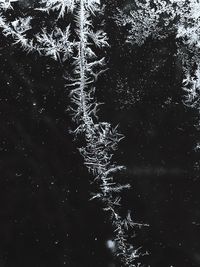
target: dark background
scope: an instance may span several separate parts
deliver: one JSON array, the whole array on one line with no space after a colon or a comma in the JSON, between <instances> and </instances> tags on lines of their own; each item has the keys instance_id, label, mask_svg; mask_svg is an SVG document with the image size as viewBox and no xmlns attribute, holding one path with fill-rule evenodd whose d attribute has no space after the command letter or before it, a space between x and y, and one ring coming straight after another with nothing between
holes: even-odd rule
<instances>
[{"instance_id":1,"label":"dark background","mask_svg":"<svg viewBox=\"0 0 200 267\"><path fill-rule=\"evenodd\" d=\"M69 101L68 90L62 77L66 67L50 59L40 57L36 54L27 54L12 46L10 42L1 36L0 95L0 234L0 267L65 267L116 267L120 266L107 246L107 241L113 238L110 222L99 203L89 201L92 186L89 182L93 179L88 173L77 150L77 143L69 133L73 126L68 109ZM151 226L137 231L134 245L143 246L143 251L148 251L149 255L142 257L141 261L153 267L200 267L200 199L199 154L193 150L200 134L194 126L198 120L198 113L183 104L184 95L181 88L182 68L180 60L177 56L177 49L174 36L162 41L154 41L150 39L140 48L125 43L125 33L116 26L111 18L114 5L112 1L108 2L106 27L111 48L106 51L108 70L97 82L97 99L104 103L99 114L101 120L110 121L113 125L120 124L119 129L126 137L121 143L114 159L128 168L121 176L121 183L130 182L132 189L123 194L123 211L132 210L134 218L137 222L147 223Z\"/></svg>"}]
</instances>

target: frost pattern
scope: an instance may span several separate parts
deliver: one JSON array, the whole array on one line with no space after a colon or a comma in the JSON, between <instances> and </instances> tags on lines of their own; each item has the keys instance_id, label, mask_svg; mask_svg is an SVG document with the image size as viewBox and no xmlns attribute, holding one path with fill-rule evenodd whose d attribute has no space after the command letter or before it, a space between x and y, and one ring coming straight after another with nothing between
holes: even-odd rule
<instances>
[{"instance_id":1,"label":"frost pattern","mask_svg":"<svg viewBox=\"0 0 200 267\"><path fill-rule=\"evenodd\" d=\"M119 26L128 27L128 31L127 42L134 44L141 45L145 42L147 38L160 39L166 38L174 29L176 22L178 19L182 20L182 14L187 12L187 6L185 5L186 1L178 0L179 1L174 0L166 1L156 0L150 1L152 0L133 0L131 5L129 3L128 10L118 10L118 13L115 17L116 21Z\"/></svg>"},{"instance_id":2,"label":"frost pattern","mask_svg":"<svg viewBox=\"0 0 200 267\"><path fill-rule=\"evenodd\" d=\"M186 105L190 107L200 109L200 64L198 64L197 68L194 73L194 75L192 75L188 72L185 73L185 77L183 81L183 89L186 93L186 95L184 101L185 105Z\"/></svg>"},{"instance_id":3,"label":"frost pattern","mask_svg":"<svg viewBox=\"0 0 200 267\"><path fill-rule=\"evenodd\" d=\"M180 22L178 25L177 36L182 42L182 46L187 48L188 53L182 53L184 72L185 76L183 80L183 88L186 93L184 103L188 106L198 109L200 112L200 87L199 89L200 83L200 58L199 54L200 42L200 2L197 0L191 0L189 5L188 10L187 16L185 16L185 23ZM188 56L189 52L193 56ZM181 46L180 49L180 55L181 53Z\"/></svg>"},{"instance_id":4,"label":"frost pattern","mask_svg":"<svg viewBox=\"0 0 200 267\"><path fill-rule=\"evenodd\" d=\"M54 29L44 28L30 39L26 33L31 29L32 17L21 18L8 22L3 15L3 10L10 8L13 1L1 1L1 14L0 25L5 36L11 36L16 44L20 44L25 51L37 51L40 55L49 56L55 60L63 62L69 59L73 62L74 70L68 82L67 87L71 89L70 94L72 104L70 109L72 114L72 118L77 126L73 132L76 137L80 136L85 138L85 146L78 148L82 155L86 166L89 172L93 174L94 180L98 186L98 192L92 194L91 200L96 199L100 200L103 204L105 212L109 213L114 230L114 240L116 244L116 256L118 256L124 266L134 267L141 266L137 259L141 255L140 248L133 247L128 241L128 234L130 230L142 227L142 224L136 223L132 220L130 211L124 219L120 214L119 209L121 202L120 192L131 187L127 184L123 185L115 183L114 174L124 169L124 167L114 163L112 159L113 152L117 149L118 144L124 136L118 132L118 127L112 127L110 123L106 122L102 122L98 120L97 112L99 104L96 101L94 95L95 93L94 82L105 68L105 58L99 58L94 51L108 46L108 41L105 33L102 29L94 30L93 23L93 18L95 15L100 16L103 11L99 0L41 0L35 11L48 13L53 12L57 14L57 22L69 14L72 16L75 29L69 23L64 30L57 26L53 26Z\"/></svg>"},{"instance_id":5,"label":"frost pattern","mask_svg":"<svg viewBox=\"0 0 200 267\"><path fill-rule=\"evenodd\" d=\"M134 0L123 10L118 10L118 15L115 16L115 21L119 27L125 27L127 30L127 42L139 46L143 45L148 38L157 39L162 39L172 34L176 36L178 51L178 56L181 57L184 76L183 83L183 89L185 93L183 101L185 105L192 108L196 108L200 116L200 57L199 53L200 43L200 0L163 0L165 1L157 0ZM200 122L198 122L198 127L200 126Z\"/></svg>"}]
</instances>

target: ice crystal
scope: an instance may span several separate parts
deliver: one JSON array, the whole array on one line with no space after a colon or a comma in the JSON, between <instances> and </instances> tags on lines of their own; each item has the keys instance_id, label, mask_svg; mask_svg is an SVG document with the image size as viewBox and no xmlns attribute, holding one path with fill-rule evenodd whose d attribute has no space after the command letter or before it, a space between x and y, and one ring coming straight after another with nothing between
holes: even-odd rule
<instances>
[{"instance_id":1,"label":"ice crystal","mask_svg":"<svg viewBox=\"0 0 200 267\"><path fill-rule=\"evenodd\" d=\"M101 29L95 30L93 23L94 17L102 14L102 9L99 0L42 0L38 2L38 6L35 11L49 13L54 12L57 16L57 20L52 25L52 27L43 27L41 31L31 37L26 33L31 30L32 17L21 18L17 18L13 21L9 21L4 17L3 12L0 21L0 26L5 36L11 36L16 44L20 44L27 52L36 51L41 55L50 57L60 62L65 62L68 58L73 64L73 72L66 86L70 91L71 105L71 112L72 118L77 125L73 132L76 137L84 136L85 140L85 146L78 148L84 160L84 164L92 175L99 186L97 192L92 194L92 199L99 199L103 204L104 210L109 213L114 230L114 239L116 246L116 254L121 260L124 266L134 267L138 266L136 262L141 253L139 248L136 248L128 242L128 233L131 228L140 228L141 224L133 223L130 211L124 219L120 214L119 209L121 202L120 192L131 187L129 184L120 184L115 182L114 175L125 167L115 164L112 159L113 153L117 148L120 141L124 136L118 132L118 127L113 127L110 123L99 121L97 114L99 104L94 97L95 91L94 84L99 75L105 70L105 57L99 58L95 51L108 46L108 40L105 32ZM56 23L64 18L70 11L74 23L69 23L65 29L61 29ZM11 8L10 1L1 1L1 9ZM71 25L76 26L72 30Z\"/></svg>"}]
</instances>

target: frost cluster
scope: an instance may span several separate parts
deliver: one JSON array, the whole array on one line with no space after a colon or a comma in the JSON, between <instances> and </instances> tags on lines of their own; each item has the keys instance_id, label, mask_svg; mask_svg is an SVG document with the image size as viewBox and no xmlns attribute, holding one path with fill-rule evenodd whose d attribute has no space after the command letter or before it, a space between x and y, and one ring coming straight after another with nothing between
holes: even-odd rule
<instances>
[{"instance_id":1,"label":"frost cluster","mask_svg":"<svg viewBox=\"0 0 200 267\"><path fill-rule=\"evenodd\" d=\"M184 77L183 82L184 97L183 101L185 105L196 109L200 113L200 58L199 54L200 44L200 0L132 0L131 4L130 4L122 10L118 10L118 14L115 16L115 20L119 27L124 27L127 31L127 42L139 46L143 45L148 38L157 39L159 40L167 37L173 34L176 38L178 51L178 55L181 59Z\"/></svg>"}]
</instances>

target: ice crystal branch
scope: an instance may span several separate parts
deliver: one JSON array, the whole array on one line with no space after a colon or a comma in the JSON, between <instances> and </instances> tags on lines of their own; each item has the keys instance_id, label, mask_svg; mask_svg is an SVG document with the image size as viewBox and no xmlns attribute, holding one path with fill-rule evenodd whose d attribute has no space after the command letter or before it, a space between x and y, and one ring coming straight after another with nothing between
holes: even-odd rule
<instances>
[{"instance_id":1,"label":"ice crystal branch","mask_svg":"<svg viewBox=\"0 0 200 267\"><path fill-rule=\"evenodd\" d=\"M75 2L77 2L77 0L41 0L40 2L42 7L40 8L38 8L38 10L49 13L50 12L54 12L54 11L58 12L58 17L63 17L65 15L66 9L69 11L73 11L75 6Z\"/></svg>"},{"instance_id":2,"label":"ice crystal branch","mask_svg":"<svg viewBox=\"0 0 200 267\"><path fill-rule=\"evenodd\" d=\"M192 76L190 72L186 73L185 72L185 77L183 81L183 89L186 93L184 103L188 106L194 108L198 108L196 109L200 110L200 65L198 64L197 68L195 71L194 75Z\"/></svg>"},{"instance_id":3,"label":"ice crystal branch","mask_svg":"<svg viewBox=\"0 0 200 267\"><path fill-rule=\"evenodd\" d=\"M39 43L40 47L40 53L44 54L45 56L49 56L54 59L64 61L71 57L73 53L73 42L70 41L70 25L68 25L64 31L57 27L50 33L48 34L47 30L45 29L42 30L42 33L36 35L37 41Z\"/></svg>"},{"instance_id":4,"label":"ice crystal branch","mask_svg":"<svg viewBox=\"0 0 200 267\"><path fill-rule=\"evenodd\" d=\"M94 97L95 93L94 82L105 69L105 57L99 58L95 52L97 49L101 49L108 46L108 41L105 32L101 29L94 30L93 19L96 15L102 14L102 9L99 0L40 0L36 12L45 12L48 14L52 12L57 14L57 19L52 25L52 27L42 27L41 31L31 37L27 33L31 28L31 17L22 18L18 18L8 23L6 19L2 14L0 21L0 26L3 30L4 36L11 36L15 43L19 43L26 51L37 51L42 55L50 57L55 60L64 62L70 58L70 62L73 62L74 70L72 76L66 85L70 90L72 118L78 127L73 131L77 139L79 135L84 136L85 142L85 146L78 148L84 160L84 163L88 170L93 176L95 181L98 186L98 191L92 195L92 199L99 199L103 204L104 210L108 213L112 223L114 231L113 232L116 245L116 254L121 260L124 266L134 267L139 266L138 259L141 254L139 249L130 244L128 234L131 229L134 231L143 225L133 222L130 211L125 218L119 212L121 204L120 192L130 188L129 184L122 185L115 182L114 175L118 172L124 169L124 167L116 164L112 158L114 152L117 148L120 141L124 136L118 132L118 127L112 127L110 123L99 121L97 114L99 104ZM66 17L70 11L75 29L71 29L71 22L63 29L54 24ZM7 8L11 8L11 1L0 1L2 10Z\"/></svg>"},{"instance_id":5,"label":"ice crystal branch","mask_svg":"<svg viewBox=\"0 0 200 267\"><path fill-rule=\"evenodd\" d=\"M4 10L11 9L12 9L12 4L13 2L17 2L19 0L0 0L0 8Z\"/></svg>"},{"instance_id":6,"label":"ice crystal branch","mask_svg":"<svg viewBox=\"0 0 200 267\"><path fill-rule=\"evenodd\" d=\"M31 21L32 17L28 16L24 18L16 18L16 19L12 21L8 21L5 14L8 9L13 9L12 3L18 2L18 0L1 0L0 3L0 28L2 29L2 33L7 37L11 36L15 43L16 44L20 44L22 48L28 52L35 50L39 51L39 50L34 44L33 40L29 40L26 35L27 31L31 30Z\"/></svg>"},{"instance_id":7,"label":"ice crystal branch","mask_svg":"<svg viewBox=\"0 0 200 267\"><path fill-rule=\"evenodd\" d=\"M74 58L75 62L75 66L74 73L75 77L71 85L73 88L71 92L72 96L72 101L74 105L73 110L73 117L78 126L74 133L76 134L80 133L85 135L86 145L79 149L84 159L85 164L88 169L93 175L100 186L100 191L93 195L92 199L100 199L104 205L104 210L110 213L111 220L115 230L115 241L117 245L117 256L119 256L125 266L134 267L136 258L139 257L140 252L127 242L127 230L131 227L135 226L131 219L130 212L124 220L118 213L118 209L121 199L115 195L125 189L129 189L130 185L118 185L114 180L113 175L124 168L113 163L112 158L113 151L117 149L118 142L124 137L118 133L117 127L113 128L108 122L98 122L96 113L98 105L95 101L93 97L94 90L93 85L93 76L96 67L104 68L104 59L98 59L93 50L91 44L90 39L92 39L95 45L101 48L108 45L106 35L102 31L94 32L92 26L91 16L96 11L94 6L91 5L91 0L88 6L87 1L81 0L75 18L77 29L78 40L75 44L77 54ZM98 4L98 1L93 1L95 5Z\"/></svg>"}]
</instances>

